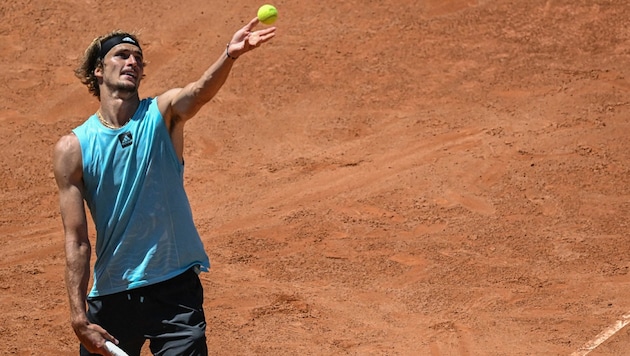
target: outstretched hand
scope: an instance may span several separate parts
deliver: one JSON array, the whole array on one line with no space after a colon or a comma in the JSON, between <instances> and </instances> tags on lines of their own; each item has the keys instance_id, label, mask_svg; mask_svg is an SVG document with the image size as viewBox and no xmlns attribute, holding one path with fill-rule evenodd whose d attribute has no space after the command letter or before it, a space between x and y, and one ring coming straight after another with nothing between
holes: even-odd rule
<instances>
[{"instance_id":1,"label":"outstretched hand","mask_svg":"<svg viewBox=\"0 0 630 356\"><path fill-rule=\"evenodd\" d=\"M255 48L268 41L275 36L276 27L271 27L256 31L254 31L254 28L259 22L258 18L256 17L247 24L236 32L229 43L229 51L231 55L237 57Z\"/></svg>"}]
</instances>

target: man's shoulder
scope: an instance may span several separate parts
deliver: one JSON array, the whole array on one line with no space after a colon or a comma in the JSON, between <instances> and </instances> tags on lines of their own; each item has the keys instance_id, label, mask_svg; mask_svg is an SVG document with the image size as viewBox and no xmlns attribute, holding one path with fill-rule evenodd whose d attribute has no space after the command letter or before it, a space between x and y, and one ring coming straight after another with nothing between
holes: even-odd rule
<instances>
[{"instance_id":1,"label":"man's shoulder","mask_svg":"<svg viewBox=\"0 0 630 356\"><path fill-rule=\"evenodd\" d=\"M64 177L80 176L82 156L81 147L77 136L72 132L61 137L57 142L54 148L53 157L53 168L57 181L64 179Z\"/></svg>"},{"instance_id":2,"label":"man's shoulder","mask_svg":"<svg viewBox=\"0 0 630 356\"><path fill-rule=\"evenodd\" d=\"M74 152L80 152L80 143L78 138L73 131L60 137L56 144L54 149L55 155L62 154L62 155L71 154Z\"/></svg>"}]
</instances>

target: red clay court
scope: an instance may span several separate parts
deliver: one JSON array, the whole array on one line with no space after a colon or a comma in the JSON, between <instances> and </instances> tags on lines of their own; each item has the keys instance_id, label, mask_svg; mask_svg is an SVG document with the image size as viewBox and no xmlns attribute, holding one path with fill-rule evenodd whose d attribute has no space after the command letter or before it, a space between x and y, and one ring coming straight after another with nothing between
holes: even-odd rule
<instances>
[{"instance_id":1,"label":"red clay court","mask_svg":"<svg viewBox=\"0 0 630 356\"><path fill-rule=\"evenodd\" d=\"M630 256L630 128L628 112L630 108L630 3L618 0L425 0L316 2L299 0L273 2L280 12L274 41L239 59L221 93L186 126L186 185L199 229L214 267L203 276L211 355L624 355L630 351ZM18 0L0 4L0 251L0 355L77 355L78 343L70 327L64 279L63 234L51 164L52 147L57 140L96 111L98 103L72 74L79 57L93 38L112 29L139 30L148 65L140 96L153 96L196 79L224 50L230 35L252 17L261 4L249 1L68 1Z\"/></svg>"}]
</instances>

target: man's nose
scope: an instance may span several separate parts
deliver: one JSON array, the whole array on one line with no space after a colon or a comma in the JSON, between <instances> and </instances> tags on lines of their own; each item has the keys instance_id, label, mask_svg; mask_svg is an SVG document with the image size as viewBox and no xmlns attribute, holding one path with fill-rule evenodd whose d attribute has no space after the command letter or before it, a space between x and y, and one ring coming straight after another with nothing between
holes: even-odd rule
<instances>
[{"instance_id":1,"label":"man's nose","mask_svg":"<svg viewBox=\"0 0 630 356\"><path fill-rule=\"evenodd\" d=\"M139 62L135 55L131 54L127 59L127 63L129 63L134 66L138 66Z\"/></svg>"}]
</instances>

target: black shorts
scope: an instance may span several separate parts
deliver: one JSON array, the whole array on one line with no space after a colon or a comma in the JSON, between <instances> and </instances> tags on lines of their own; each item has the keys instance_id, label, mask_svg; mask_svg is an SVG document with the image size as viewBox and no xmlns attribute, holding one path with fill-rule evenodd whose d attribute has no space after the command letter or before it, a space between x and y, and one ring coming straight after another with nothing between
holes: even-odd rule
<instances>
[{"instance_id":1,"label":"black shorts","mask_svg":"<svg viewBox=\"0 0 630 356\"><path fill-rule=\"evenodd\" d=\"M120 341L119 347L131 356L139 355L144 342L149 339L151 352L155 355L208 355L205 335L206 323L203 308L203 289L197 274L193 268L182 274L164 282L111 295L88 299L88 318L90 322L98 324ZM92 355L82 346L79 352L81 356Z\"/></svg>"}]
</instances>

